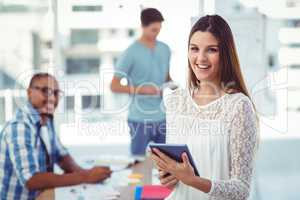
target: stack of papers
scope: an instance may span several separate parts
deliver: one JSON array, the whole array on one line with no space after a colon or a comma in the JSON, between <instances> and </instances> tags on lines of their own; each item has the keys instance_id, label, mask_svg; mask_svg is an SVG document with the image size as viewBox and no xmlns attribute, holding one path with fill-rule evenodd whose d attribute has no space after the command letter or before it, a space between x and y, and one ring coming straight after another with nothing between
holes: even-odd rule
<instances>
[{"instance_id":1,"label":"stack of papers","mask_svg":"<svg viewBox=\"0 0 300 200\"><path fill-rule=\"evenodd\" d=\"M137 157L110 155L98 155L96 156L91 156L81 157L78 161L79 164L85 168L90 168L96 165L99 166L110 166L110 167L113 171L122 169L123 168L127 166L129 165L127 164L133 163L137 160L139 161L143 161L146 159L143 157Z\"/></svg>"},{"instance_id":2,"label":"stack of papers","mask_svg":"<svg viewBox=\"0 0 300 200\"><path fill-rule=\"evenodd\" d=\"M130 181L128 177L131 173L132 175L132 171L131 169L128 169L124 170L112 173L110 178L105 180L104 183L105 185L113 187L128 186L130 182Z\"/></svg>"},{"instance_id":3,"label":"stack of papers","mask_svg":"<svg viewBox=\"0 0 300 200\"><path fill-rule=\"evenodd\" d=\"M80 185L67 187L56 188L55 191L55 200L67 200L65 199L72 200L100 200L98 199L105 200L112 200L117 199L120 197L120 193L110 186L99 184L91 185L93 184L82 184L84 185Z\"/></svg>"}]
</instances>

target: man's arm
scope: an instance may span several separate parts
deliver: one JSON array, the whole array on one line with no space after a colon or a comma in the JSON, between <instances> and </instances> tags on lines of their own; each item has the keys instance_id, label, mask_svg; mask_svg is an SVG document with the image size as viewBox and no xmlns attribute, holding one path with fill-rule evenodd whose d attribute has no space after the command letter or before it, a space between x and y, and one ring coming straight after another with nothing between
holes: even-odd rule
<instances>
[{"instance_id":1,"label":"man's arm","mask_svg":"<svg viewBox=\"0 0 300 200\"><path fill-rule=\"evenodd\" d=\"M95 183L100 182L104 180L110 176L111 172L111 170L107 167L95 167L89 170L83 170L79 172L77 172L66 174L58 175L60 174L55 174L51 172L36 173L26 182L26 186L28 190L41 190L53 188L58 187L74 185L85 183Z\"/></svg>"},{"instance_id":2,"label":"man's arm","mask_svg":"<svg viewBox=\"0 0 300 200\"><path fill-rule=\"evenodd\" d=\"M46 173L37 173L27 181L25 186L26 186L28 190L41 190L53 188L62 186L66 186L75 185L83 183L83 181L84 177L79 173L73 173L60 175L49 172L44 172Z\"/></svg>"},{"instance_id":3,"label":"man's arm","mask_svg":"<svg viewBox=\"0 0 300 200\"><path fill-rule=\"evenodd\" d=\"M34 139L31 128L28 123L20 122L16 122L11 125L7 132L5 139L8 145L9 154L16 173L17 177L21 184L28 188L30 190L36 190L47 189L55 187L73 185L83 183L94 183L102 181L110 176L111 172L110 168L104 167L95 167L89 170L85 170L78 172L60 175L49 172L40 172L39 170L38 159L37 154L32 141ZM62 162L65 166L71 160ZM71 166L69 170L76 170L74 166Z\"/></svg>"},{"instance_id":4,"label":"man's arm","mask_svg":"<svg viewBox=\"0 0 300 200\"><path fill-rule=\"evenodd\" d=\"M68 154L64 156L63 156L58 164L64 171L66 173L80 172L84 170L84 169L79 166L69 154Z\"/></svg>"},{"instance_id":5,"label":"man's arm","mask_svg":"<svg viewBox=\"0 0 300 200\"><path fill-rule=\"evenodd\" d=\"M160 95L160 91L159 87L151 86L153 85L146 86L136 87L128 85L123 85L121 84L121 80L119 77L115 76L114 76L111 82L111 89L113 92L120 93L134 94L151 95Z\"/></svg>"}]
</instances>

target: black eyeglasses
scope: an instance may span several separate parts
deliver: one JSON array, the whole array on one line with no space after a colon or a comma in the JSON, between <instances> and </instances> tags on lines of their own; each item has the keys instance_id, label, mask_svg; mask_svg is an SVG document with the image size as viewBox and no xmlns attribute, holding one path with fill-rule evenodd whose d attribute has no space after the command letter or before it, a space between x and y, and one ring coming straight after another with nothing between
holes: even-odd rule
<instances>
[{"instance_id":1,"label":"black eyeglasses","mask_svg":"<svg viewBox=\"0 0 300 200\"><path fill-rule=\"evenodd\" d=\"M30 88L35 89L41 91L43 94L44 95L48 97L52 95L52 93L55 97L62 96L63 96L64 93L62 93L64 92L58 89L54 90L48 87L41 87L37 86L33 86Z\"/></svg>"}]
</instances>

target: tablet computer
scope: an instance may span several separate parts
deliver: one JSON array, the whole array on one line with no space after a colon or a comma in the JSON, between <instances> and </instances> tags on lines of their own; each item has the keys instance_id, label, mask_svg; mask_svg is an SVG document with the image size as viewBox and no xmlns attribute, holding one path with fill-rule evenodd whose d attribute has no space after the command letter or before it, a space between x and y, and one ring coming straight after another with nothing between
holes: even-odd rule
<instances>
[{"instance_id":1,"label":"tablet computer","mask_svg":"<svg viewBox=\"0 0 300 200\"><path fill-rule=\"evenodd\" d=\"M151 143L153 144L149 144L149 146L151 149L156 148L166 155L180 163L184 161L182 159L181 157L184 152L187 154L189 161L193 168L196 176L200 176L200 175L194 162L190 152L187 145L185 144L167 144L155 143ZM151 151L154 153L156 152Z\"/></svg>"}]
</instances>

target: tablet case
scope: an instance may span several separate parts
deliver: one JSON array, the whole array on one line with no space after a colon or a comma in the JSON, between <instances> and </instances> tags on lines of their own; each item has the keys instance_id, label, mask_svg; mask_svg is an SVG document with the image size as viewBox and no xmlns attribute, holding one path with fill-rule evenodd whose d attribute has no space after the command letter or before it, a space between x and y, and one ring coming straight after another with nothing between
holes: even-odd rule
<instances>
[{"instance_id":1,"label":"tablet case","mask_svg":"<svg viewBox=\"0 0 300 200\"><path fill-rule=\"evenodd\" d=\"M185 144L165 144L156 143L152 144L149 144L150 148L156 148L160 150L162 152L178 162L183 162L181 156L183 152L184 154L184 151L187 155L191 165L193 166L194 170L196 176L200 176L189 150L187 145Z\"/></svg>"}]
</instances>

